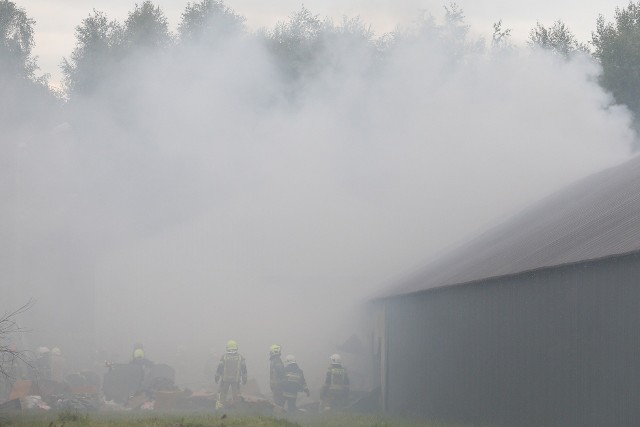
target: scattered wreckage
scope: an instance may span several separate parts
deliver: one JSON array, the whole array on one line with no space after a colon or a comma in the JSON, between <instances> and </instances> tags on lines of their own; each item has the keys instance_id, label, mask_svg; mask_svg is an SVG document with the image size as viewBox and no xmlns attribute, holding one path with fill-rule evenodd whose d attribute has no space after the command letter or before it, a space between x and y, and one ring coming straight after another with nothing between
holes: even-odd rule
<instances>
[{"instance_id":1,"label":"scattered wreckage","mask_svg":"<svg viewBox=\"0 0 640 427\"><path fill-rule=\"evenodd\" d=\"M0 404L0 412L23 410L45 411L49 410L83 412L107 411L150 410L168 412L191 411L215 411L218 394L210 391L192 391L188 389L182 389L175 385L175 370L167 364L157 364L148 369L138 365L128 364L105 364L108 369L101 381L99 375L91 371L76 373L66 376L64 382L43 379L31 380L18 380L13 384L8 400ZM240 401L225 407L225 411L272 413L278 413L281 409L265 398L242 394Z\"/></svg>"},{"instance_id":2,"label":"scattered wreckage","mask_svg":"<svg viewBox=\"0 0 640 427\"><path fill-rule=\"evenodd\" d=\"M100 405L100 381L98 375L92 372L85 372L67 376L65 383L47 379L29 380L18 380L13 385L8 400L0 405L0 411L33 409L45 411L52 410L97 411Z\"/></svg>"}]
</instances>

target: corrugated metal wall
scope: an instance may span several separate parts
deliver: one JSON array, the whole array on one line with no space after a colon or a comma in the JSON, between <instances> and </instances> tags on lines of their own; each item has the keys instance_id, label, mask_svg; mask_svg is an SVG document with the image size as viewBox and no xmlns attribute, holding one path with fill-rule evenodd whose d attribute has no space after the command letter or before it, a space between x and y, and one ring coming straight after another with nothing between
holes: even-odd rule
<instances>
[{"instance_id":1,"label":"corrugated metal wall","mask_svg":"<svg viewBox=\"0 0 640 427\"><path fill-rule=\"evenodd\" d=\"M386 404L390 412L436 420L503 426L640 426L640 256L636 254L596 262L573 265L468 285L440 289L386 300L387 343Z\"/></svg>"}]
</instances>

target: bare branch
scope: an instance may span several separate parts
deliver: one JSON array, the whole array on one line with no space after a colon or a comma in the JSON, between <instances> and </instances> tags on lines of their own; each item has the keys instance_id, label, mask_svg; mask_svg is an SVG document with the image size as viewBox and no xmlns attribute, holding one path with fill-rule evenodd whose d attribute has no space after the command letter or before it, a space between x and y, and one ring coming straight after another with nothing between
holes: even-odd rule
<instances>
[{"instance_id":1,"label":"bare branch","mask_svg":"<svg viewBox=\"0 0 640 427\"><path fill-rule=\"evenodd\" d=\"M17 321L17 317L31 308L35 303L35 299L31 299L19 308L13 311L0 316L0 340L3 340L0 344L0 377L10 378L13 379L13 371L12 367L18 362L22 362L28 366L31 366L25 351L18 349L16 345L12 342L11 336L20 333L27 331L20 327Z\"/></svg>"}]
</instances>

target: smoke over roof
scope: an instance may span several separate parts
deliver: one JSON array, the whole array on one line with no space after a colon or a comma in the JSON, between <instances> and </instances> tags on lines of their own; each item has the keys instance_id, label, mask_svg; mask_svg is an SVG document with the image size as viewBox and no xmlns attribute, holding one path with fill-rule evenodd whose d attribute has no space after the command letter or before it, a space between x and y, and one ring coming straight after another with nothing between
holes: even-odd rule
<instances>
[{"instance_id":1,"label":"smoke over roof","mask_svg":"<svg viewBox=\"0 0 640 427\"><path fill-rule=\"evenodd\" d=\"M59 345L68 354L106 350L125 360L133 342L143 341L148 358L171 361L180 345L190 355L203 354L233 338L248 359L249 371L265 383L269 344L282 343L284 353L294 353L311 378L320 377L329 355L357 329L357 309L386 279L435 256L490 223L498 221L563 185L628 158L633 137L628 111L611 105L611 98L595 82L600 68L584 56L565 61L541 51L518 51L493 55L466 51L463 62L426 33L401 41L380 61L378 53L344 39L328 41L313 70L290 86L262 40L244 35L226 40L210 51L200 47L159 55L140 52L122 65L124 71L66 107L69 128L53 133L15 133L5 148L10 169L4 217L5 230L14 242L7 261L16 269L10 281L16 302L32 296L38 300L28 324L38 345ZM79 325L85 326L91 339L67 333Z\"/></svg>"}]
</instances>

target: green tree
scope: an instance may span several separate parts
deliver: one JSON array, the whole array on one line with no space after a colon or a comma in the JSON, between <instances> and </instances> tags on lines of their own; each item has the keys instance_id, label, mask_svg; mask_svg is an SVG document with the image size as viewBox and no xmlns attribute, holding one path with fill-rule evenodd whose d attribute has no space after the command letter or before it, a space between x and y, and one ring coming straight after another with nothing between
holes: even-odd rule
<instances>
[{"instance_id":1,"label":"green tree","mask_svg":"<svg viewBox=\"0 0 640 427\"><path fill-rule=\"evenodd\" d=\"M399 44L414 43L430 47L445 54L450 67L454 67L458 64L465 62L470 55L474 55L484 51L484 42L480 39L473 40L469 38L470 27L465 21L465 17L461 8L456 3L445 6L445 16L441 24L429 13L424 11L412 27L394 32L392 36L393 39L388 48L392 49Z\"/></svg>"},{"instance_id":2,"label":"green tree","mask_svg":"<svg viewBox=\"0 0 640 427\"><path fill-rule=\"evenodd\" d=\"M112 71L122 37L122 28L116 21L110 21L104 13L94 10L76 29L76 45L69 59L63 58L61 66L64 78L65 87L69 95L81 94L86 95L93 93L97 87L104 82Z\"/></svg>"},{"instance_id":3,"label":"green tree","mask_svg":"<svg viewBox=\"0 0 640 427\"><path fill-rule=\"evenodd\" d=\"M634 114L635 118L634 122L636 130L640 132L640 3L630 2L626 8L616 8L613 22L605 22L603 15L598 18L596 31L592 33L592 44L594 48L594 55L599 61L602 67L602 73L600 77L600 83L604 88L612 93L616 101L627 106Z\"/></svg>"},{"instance_id":4,"label":"green tree","mask_svg":"<svg viewBox=\"0 0 640 427\"><path fill-rule=\"evenodd\" d=\"M327 18L323 22L319 45L322 49L315 54L316 70L329 71L335 73L340 73L354 67L370 69L382 62L383 58L381 46L377 44L371 26L364 23L359 16L351 17L344 16L337 25Z\"/></svg>"},{"instance_id":5,"label":"green tree","mask_svg":"<svg viewBox=\"0 0 640 427\"><path fill-rule=\"evenodd\" d=\"M178 28L178 32L181 43L186 44L215 44L221 39L242 33L245 29L244 24L245 18L237 14L230 8L225 5L223 1L217 0L203 0L198 3L188 3L186 8L182 15L182 20Z\"/></svg>"},{"instance_id":6,"label":"green tree","mask_svg":"<svg viewBox=\"0 0 640 427\"><path fill-rule=\"evenodd\" d=\"M500 20L493 24L493 31L491 43L492 50L496 51L503 52L511 50L514 47L511 43L511 29L507 28L503 28L502 20Z\"/></svg>"},{"instance_id":7,"label":"green tree","mask_svg":"<svg viewBox=\"0 0 640 427\"><path fill-rule=\"evenodd\" d=\"M272 31L265 34L267 45L280 67L286 80L294 83L306 76L313 76L326 71L339 72L357 63L361 65L368 66L380 60L382 47L376 43L373 30L358 17L343 17L342 21L336 24L328 18L321 19L303 6L299 11L291 15L288 21L278 23Z\"/></svg>"},{"instance_id":8,"label":"green tree","mask_svg":"<svg viewBox=\"0 0 640 427\"><path fill-rule=\"evenodd\" d=\"M282 68L285 78L295 81L315 68L315 60L323 49L323 42L322 38L323 24L318 15L313 14L303 6L301 10L291 15L288 21L278 22L273 30L265 34L268 47Z\"/></svg>"},{"instance_id":9,"label":"green tree","mask_svg":"<svg viewBox=\"0 0 640 427\"><path fill-rule=\"evenodd\" d=\"M145 1L140 5L136 4L134 10L130 12L124 25L109 19L105 13L95 10L76 27L76 45L70 57L63 59L61 67L63 72L65 88L70 98L79 95L87 96L92 95L103 86L117 80L122 68L128 59L136 60L134 54L141 51L165 51L172 43L173 38L168 28L168 21L159 7L154 6L151 1Z\"/></svg>"},{"instance_id":10,"label":"green tree","mask_svg":"<svg viewBox=\"0 0 640 427\"><path fill-rule=\"evenodd\" d=\"M7 0L0 0L0 73L21 78L32 79L37 68L36 61L31 52L34 46L34 29L35 21L28 17L24 9L17 7L15 3Z\"/></svg>"},{"instance_id":11,"label":"green tree","mask_svg":"<svg viewBox=\"0 0 640 427\"><path fill-rule=\"evenodd\" d=\"M36 76L37 67L37 58L32 55L32 50L34 46L34 29L35 21L28 16L24 9L17 7L15 3L5 0L0 0L0 123L5 134L11 129L24 125L33 129L37 127L47 125L47 119L57 106L58 100L47 84L47 75Z\"/></svg>"},{"instance_id":12,"label":"green tree","mask_svg":"<svg viewBox=\"0 0 640 427\"><path fill-rule=\"evenodd\" d=\"M162 11L159 6L155 6L151 0L146 0L140 5L136 4L134 10L130 12L124 24L122 43L126 52L138 51L139 49L146 50L162 50L170 47L173 42L173 36L169 30L167 18Z\"/></svg>"},{"instance_id":13,"label":"green tree","mask_svg":"<svg viewBox=\"0 0 640 427\"><path fill-rule=\"evenodd\" d=\"M444 24L438 28L438 37L441 44L445 49L453 55L454 62L459 62L464 61L467 55L482 51L484 46L482 40L473 41L469 41L469 37L470 25L466 24L465 17L463 12L456 3L445 6L445 17Z\"/></svg>"},{"instance_id":14,"label":"green tree","mask_svg":"<svg viewBox=\"0 0 640 427\"><path fill-rule=\"evenodd\" d=\"M578 42L573 34L567 26L562 21L558 20L552 26L548 28L537 22L536 26L530 31L528 43L530 47L536 47L548 50L566 59L568 59L575 54L580 52L585 53L589 53L588 45Z\"/></svg>"}]
</instances>

